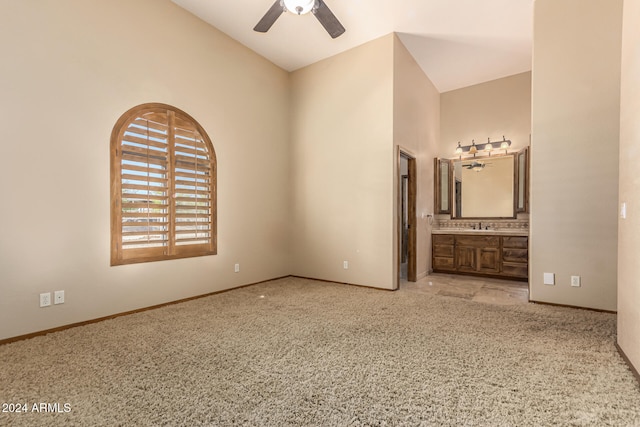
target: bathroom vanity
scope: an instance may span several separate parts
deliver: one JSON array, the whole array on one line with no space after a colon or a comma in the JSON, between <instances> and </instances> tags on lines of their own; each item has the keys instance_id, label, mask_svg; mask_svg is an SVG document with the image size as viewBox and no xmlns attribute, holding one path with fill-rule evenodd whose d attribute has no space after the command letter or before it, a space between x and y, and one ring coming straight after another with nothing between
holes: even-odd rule
<instances>
[{"instance_id":1,"label":"bathroom vanity","mask_svg":"<svg viewBox=\"0 0 640 427\"><path fill-rule=\"evenodd\" d=\"M528 280L528 237L525 232L478 230L448 230L434 230L432 234L432 264L434 272L466 274L522 280Z\"/></svg>"},{"instance_id":2,"label":"bathroom vanity","mask_svg":"<svg viewBox=\"0 0 640 427\"><path fill-rule=\"evenodd\" d=\"M432 231L432 268L434 272L483 276L528 281L529 212L528 189L528 147L518 153L455 159L435 159L435 216Z\"/></svg>"}]
</instances>

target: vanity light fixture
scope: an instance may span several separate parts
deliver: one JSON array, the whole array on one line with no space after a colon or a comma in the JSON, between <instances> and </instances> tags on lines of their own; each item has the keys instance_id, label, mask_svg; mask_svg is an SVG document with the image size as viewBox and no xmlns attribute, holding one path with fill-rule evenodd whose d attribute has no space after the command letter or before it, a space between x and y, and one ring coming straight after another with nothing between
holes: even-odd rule
<instances>
[{"instance_id":1,"label":"vanity light fixture","mask_svg":"<svg viewBox=\"0 0 640 427\"><path fill-rule=\"evenodd\" d=\"M485 146L484 144L483 151L490 156L494 149L495 150L504 150L504 154L508 154L508 150L511 145L511 141L507 139L503 136L503 141L490 141L489 137ZM478 152L478 148L475 143L475 140L472 140L472 145L462 146L460 142L458 142L458 146L456 147L455 152L456 156L461 157L466 154L472 155L475 157Z\"/></svg>"},{"instance_id":2,"label":"vanity light fixture","mask_svg":"<svg viewBox=\"0 0 640 427\"><path fill-rule=\"evenodd\" d=\"M490 138L488 138L488 141L486 145L485 146L484 151L488 153L488 155L491 155L491 151L493 150L493 146L490 141Z\"/></svg>"},{"instance_id":3,"label":"vanity light fixture","mask_svg":"<svg viewBox=\"0 0 640 427\"><path fill-rule=\"evenodd\" d=\"M472 140L472 144L469 148L469 154L473 154L475 158L475 155L477 152L478 151L474 140Z\"/></svg>"}]
</instances>

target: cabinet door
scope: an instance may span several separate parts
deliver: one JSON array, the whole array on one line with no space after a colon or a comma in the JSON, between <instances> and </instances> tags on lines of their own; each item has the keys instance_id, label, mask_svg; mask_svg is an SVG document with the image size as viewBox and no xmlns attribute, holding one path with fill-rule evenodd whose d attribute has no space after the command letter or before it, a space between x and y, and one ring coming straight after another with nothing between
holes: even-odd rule
<instances>
[{"instance_id":1,"label":"cabinet door","mask_svg":"<svg viewBox=\"0 0 640 427\"><path fill-rule=\"evenodd\" d=\"M457 271L464 272L473 272L477 271L477 266L476 257L477 253L476 248L472 247L458 246L455 250L455 259Z\"/></svg>"},{"instance_id":2,"label":"cabinet door","mask_svg":"<svg viewBox=\"0 0 640 427\"><path fill-rule=\"evenodd\" d=\"M500 250L497 248L478 248L478 261L477 265L478 269L477 271L487 273L498 273L500 270Z\"/></svg>"}]
</instances>

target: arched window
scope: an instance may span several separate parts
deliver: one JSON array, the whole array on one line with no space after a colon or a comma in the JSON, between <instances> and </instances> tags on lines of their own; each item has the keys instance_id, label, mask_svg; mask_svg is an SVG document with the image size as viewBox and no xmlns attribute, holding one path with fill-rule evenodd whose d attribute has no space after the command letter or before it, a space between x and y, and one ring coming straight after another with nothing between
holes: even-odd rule
<instances>
[{"instance_id":1,"label":"arched window","mask_svg":"<svg viewBox=\"0 0 640 427\"><path fill-rule=\"evenodd\" d=\"M122 115L113 128L111 142L111 265L116 265L217 254L216 224L216 157L211 141L204 130L191 116L173 106L157 103L150 103L134 107Z\"/></svg>"}]
</instances>

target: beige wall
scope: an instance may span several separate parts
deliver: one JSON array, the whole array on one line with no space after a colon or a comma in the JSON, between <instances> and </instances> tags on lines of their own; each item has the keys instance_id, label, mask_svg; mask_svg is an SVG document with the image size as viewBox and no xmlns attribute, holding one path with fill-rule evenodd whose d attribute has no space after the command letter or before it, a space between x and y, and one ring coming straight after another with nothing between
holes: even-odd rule
<instances>
[{"instance_id":1,"label":"beige wall","mask_svg":"<svg viewBox=\"0 0 640 427\"><path fill-rule=\"evenodd\" d=\"M328 280L386 288L393 287L393 177L393 53L394 35L391 34L291 73L291 104L292 172L293 254L290 272L297 275ZM343 261L349 261L349 269L343 269Z\"/></svg>"},{"instance_id":2,"label":"beige wall","mask_svg":"<svg viewBox=\"0 0 640 427\"><path fill-rule=\"evenodd\" d=\"M2 225L0 284L0 339L78 322L289 274L388 288L396 286L396 146L400 145L418 156L418 274L425 275L428 269L429 234L426 214L432 211L432 174L429 168L439 130L439 94L393 33L290 75L166 0L54 1L4 3L0 21L3 51L12 59L2 69L2 116L13 127L5 127L3 154L9 160L0 173L5 184L5 207L0 213ZM185 110L203 125L212 139L218 157L218 256L109 267L109 135L121 113L143 102L164 102ZM39 309L38 293L66 290L66 303ZM233 273L234 263L241 263L241 273Z\"/></svg>"},{"instance_id":3,"label":"beige wall","mask_svg":"<svg viewBox=\"0 0 640 427\"><path fill-rule=\"evenodd\" d=\"M0 339L94 318L289 274L289 195L288 74L167 0L49 0L45 1L4 1L0 7L0 49L4 57L0 72L0 112L3 124L1 178L3 199L0 217ZM218 160L218 255L214 256L113 267L109 267L109 137L117 118L132 106L147 102L166 102L186 111L206 129L214 144ZM66 303L39 309L38 293L65 289ZM241 264L241 273L232 273L235 262Z\"/></svg>"},{"instance_id":4,"label":"beige wall","mask_svg":"<svg viewBox=\"0 0 640 427\"><path fill-rule=\"evenodd\" d=\"M433 182L430 159L434 156L439 127L439 93L396 36L391 34L292 73L292 98L291 109L293 177L292 181L293 213L293 274L341 282L391 289L397 286L397 157L399 146L417 158L418 189L417 204L418 225L417 252L417 275L424 276L428 273L430 254L430 233L427 214L433 211ZM349 269L343 269L343 261L348 261Z\"/></svg>"},{"instance_id":5,"label":"beige wall","mask_svg":"<svg viewBox=\"0 0 640 427\"><path fill-rule=\"evenodd\" d=\"M530 296L531 300L616 311L618 167L620 84L621 0L536 0L534 10L533 69L532 86L531 228L530 253ZM543 272L556 273L556 286L543 285ZM581 275L583 285L578 288L569 286L571 275Z\"/></svg>"},{"instance_id":6,"label":"beige wall","mask_svg":"<svg viewBox=\"0 0 640 427\"><path fill-rule=\"evenodd\" d=\"M470 145L473 140L482 147L489 137L493 141L502 140L503 136L512 141L512 149L516 150L529 146L529 138L531 131L531 72L527 72L447 92L441 94L441 139L438 156L445 158L453 158L455 149L459 140L464 145Z\"/></svg>"},{"instance_id":7,"label":"beige wall","mask_svg":"<svg viewBox=\"0 0 640 427\"><path fill-rule=\"evenodd\" d=\"M440 129L440 94L432 83L415 61L399 38L395 36L394 40L393 117L393 137L394 145L412 153L417 158L417 198L416 202L417 226L416 270L418 278L426 276L431 268L431 226L428 215L434 212L433 202L434 176L432 159L436 156ZM394 240L394 257L397 256L397 244ZM396 180L394 198L396 198L398 185ZM394 221L397 221L397 211L395 211Z\"/></svg>"},{"instance_id":8,"label":"beige wall","mask_svg":"<svg viewBox=\"0 0 640 427\"><path fill-rule=\"evenodd\" d=\"M638 191L640 180L637 167L640 161L640 57L637 50L640 45L640 31L638 25L640 21L640 1L624 0L621 84L620 159L619 201L627 204L627 218L619 220L618 241L618 343L638 371L640 368L640 280L640 266L638 262L638 254L640 250L640 222L638 221L640 209L640 195Z\"/></svg>"}]
</instances>

